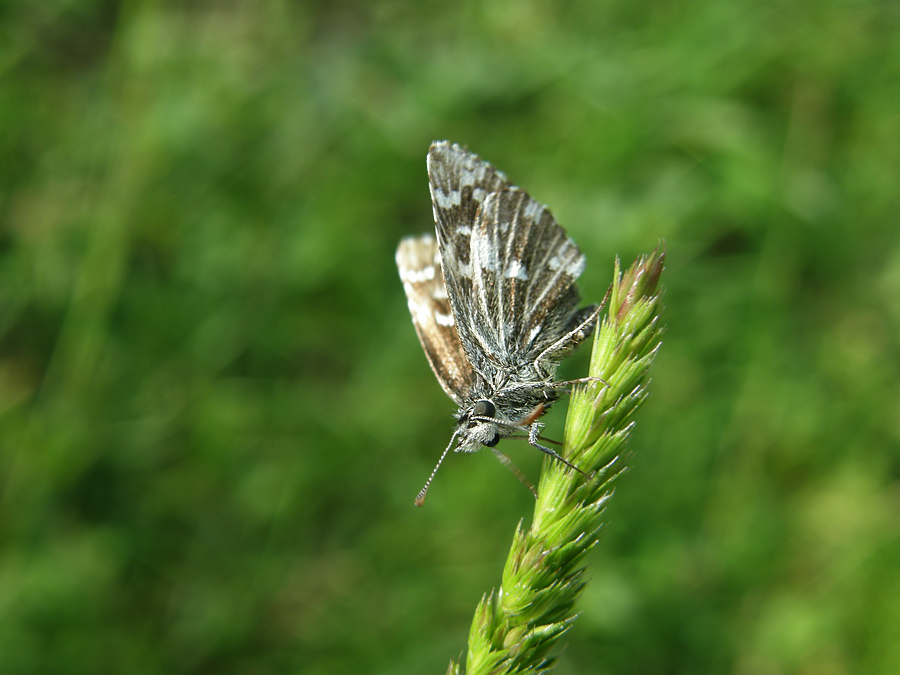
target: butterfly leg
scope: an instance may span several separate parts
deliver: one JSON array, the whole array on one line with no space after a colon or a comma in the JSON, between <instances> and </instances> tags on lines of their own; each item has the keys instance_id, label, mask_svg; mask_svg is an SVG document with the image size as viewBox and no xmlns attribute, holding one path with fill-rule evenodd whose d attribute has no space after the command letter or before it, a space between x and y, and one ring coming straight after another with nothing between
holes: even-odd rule
<instances>
[{"instance_id":1,"label":"butterfly leg","mask_svg":"<svg viewBox=\"0 0 900 675\"><path fill-rule=\"evenodd\" d=\"M522 383L508 387L505 391L528 390L542 390L565 389L578 384L601 383L608 387L609 385L603 378L597 377L585 377L569 380L556 382L552 381L548 382L532 383Z\"/></svg>"},{"instance_id":2,"label":"butterfly leg","mask_svg":"<svg viewBox=\"0 0 900 675\"><path fill-rule=\"evenodd\" d=\"M593 308L589 315L572 329L538 355L534 361L534 366L537 372L549 377L549 374L544 367L544 363L557 361L563 356L582 342L590 335L606 301L605 297L603 302Z\"/></svg>"},{"instance_id":3,"label":"butterfly leg","mask_svg":"<svg viewBox=\"0 0 900 675\"><path fill-rule=\"evenodd\" d=\"M601 383L606 387L610 386L608 382L602 378L588 376L590 377L586 377L563 381L545 383L542 387L551 389L560 388L568 389L569 387L580 384Z\"/></svg>"},{"instance_id":4,"label":"butterfly leg","mask_svg":"<svg viewBox=\"0 0 900 675\"><path fill-rule=\"evenodd\" d=\"M506 454L495 448L491 448L497 458L505 466L517 477L519 481L529 489L536 499L537 497L537 492L534 486L524 474L512 461Z\"/></svg>"},{"instance_id":5,"label":"butterfly leg","mask_svg":"<svg viewBox=\"0 0 900 675\"><path fill-rule=\"evenodd\" d=\"M574 470L586 477L588 476L580 469L568 461L551 448L542 445L538 442L540 431L543 425L537 421L531 424L529 431L529 443L534 447L549 455Z\"/></svg>"}]
</instances>

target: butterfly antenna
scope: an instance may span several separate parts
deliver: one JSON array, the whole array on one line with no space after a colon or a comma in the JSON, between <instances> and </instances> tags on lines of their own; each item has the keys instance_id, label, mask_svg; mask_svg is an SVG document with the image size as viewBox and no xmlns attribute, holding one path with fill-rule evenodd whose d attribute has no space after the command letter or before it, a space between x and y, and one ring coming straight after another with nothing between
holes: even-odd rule
<instances>
[{"instance_id":1,"label":"butterfly antenna","mask_svg":"<svg viewBox=\"0 0 900 675\"><path fill-rule=\"evenodd\" d=\"M415 500L415 506L423 506L427 492L434 477L445 458L452 446L459 432L455 431L447 447L444 451L422 489L418 494Z\"/></svg>"}]
</instances>

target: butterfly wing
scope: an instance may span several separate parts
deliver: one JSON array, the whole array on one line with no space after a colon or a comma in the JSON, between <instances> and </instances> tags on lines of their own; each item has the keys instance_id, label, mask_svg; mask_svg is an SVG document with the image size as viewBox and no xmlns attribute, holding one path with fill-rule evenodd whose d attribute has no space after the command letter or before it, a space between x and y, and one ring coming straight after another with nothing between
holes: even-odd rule
<instances>
[{"instance_id":1,"label":"butterfly wing","mask_svg":"<svg viewBox=\"0 0 900 675\"><path fill-rule=\"evenodd\" d=\"M428 167L438 240L442 254L444 279L463 347L471 362L484 373L485 357L495 366L508 367L529 361L572 329L578 297L575 281L584 268L584 257L547 209L523 191L511 185L504 175L476 156L455 145L435 143L429 152Z\"/></svg>"},{"instance_id":2,"label":"butterfly wing","mask_svg":"<svg viewBox=\"0 0 900 675\"><path fill-rule=\"evenodd\" d=\"M442 275L441 258L436 241L430 234L415 238L407 238L401 241L396 254L397 265L407 298L414 326L431 367L443 389L457 404L461 404L473 387L473 371L461 344Z\"/></svg>"},{"instance_id":3,"label":"butterfly wing","mask_svg":"<svg viewBox=\"0 0 900 675\"><path fill-rule=\"evenodd\" d=\"M576 281L585 268L585 258L547 208L519 189L507 189L492 193L486 197L472 227L470 255L472 274L472 292L478 302L473 303L474 316L470 317L471 324L481 333L480 341L490 341L497 345L501 353L510 355L512 362L530 361L573 329L572 323L579 297Z\"/></svg>"},{"instance_id":4,"label":"butterfly wing","mask_svg":"<svg viewBox=\"0 0 900 675\"><path fill-rule=\"evenodd\" d=\"M482 374L486 369L485 357L493 354L494 346L481 339L480 331L475 330L471 322L473 312L469 305L473 297L473 273L470 257L473 223L486 197L497 190L511 187L508 178L490 164L457 145L444 141L432 143L428 153L427 164L438 242L443 263L444 281L463 347L471 363Z\"/></svg>"}]
</instances>

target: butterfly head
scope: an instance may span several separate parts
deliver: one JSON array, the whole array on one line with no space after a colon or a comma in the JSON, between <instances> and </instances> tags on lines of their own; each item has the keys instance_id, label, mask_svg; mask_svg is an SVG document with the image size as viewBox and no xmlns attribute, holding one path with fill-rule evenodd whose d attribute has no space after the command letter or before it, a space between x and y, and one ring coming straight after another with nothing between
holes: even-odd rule
<instances>
[{"instance_id":1,"label":"butterfly head","mask_svg":"<svg viewBox=\"0 0 900 675\"><path fill-rule=\"evenodd\" d=\"M467 408L462 410L458 418L457 434L459 439L456 451L463 452L475 452L483 446L492 447L496 446L501 437L499 421L496 417L496 405L488 399L480 399Z\"/></svg>"}]
</instances>

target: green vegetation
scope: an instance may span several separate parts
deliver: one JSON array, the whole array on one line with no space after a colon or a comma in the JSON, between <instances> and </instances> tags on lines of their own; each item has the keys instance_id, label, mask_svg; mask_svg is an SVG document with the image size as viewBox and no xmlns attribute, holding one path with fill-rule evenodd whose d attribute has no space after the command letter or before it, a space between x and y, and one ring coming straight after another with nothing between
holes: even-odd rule
<instances>
[{"instance_id":1,"label":"green vegetation","mask_svg":"<svg viewBox=\"0 0 900 675\"><path fill-rule=\"evenodd\" d=\"M563 457L574 462L577 472L562 462L545 458L532 524L525 531L519 523L504 570L501 589L481 599L470 631L466 671L470 674L547 672L555 663L549 653L561 635L570 628L575 619L574 608L585 586L585 556L596 544L604 512L619 477L627 470L627 454L623 446L634 426L633 414L646 398L647 373L659 347L661 300L659 284L665 253L658 251L639 260L621 276L618 264L605 308L608 313L595 333L589 376L597 379L574 391L563 446ZM459 664L451 663L449 675L461 673Z\"/></svg>"},{"instance_id":2,"label":"green vegetation","mask_svg":"<svg viewBox=\"0 0 900 675\"><path fill-rule=\"evenodd\" d=\"M465 143L547 204L588 256L581 287L586 302L604 296L616 254L626 261L667 241L665 337L628 447L635 455L604 515L608 522L590 556L578 618L555 651L558 673L805 673L900 673L900 140L900 13L892 2L776 2L286 2L174 3L104 0L10 0L0 6L0 673L439 673L462 651L478 599L499 584L517 522L535 508L532 496L488 452L447 458L422 510L411 503L451 434L453 406L435 382L415 337L392 258L398 239L432 227L424 154L434 138ZM525 443L501 445L534 481L542 459ZM568 400L548 413L549 436L561 439ZM563 365L566 378L587 373L587 347Z\"/></svg>"}]
</instances>

